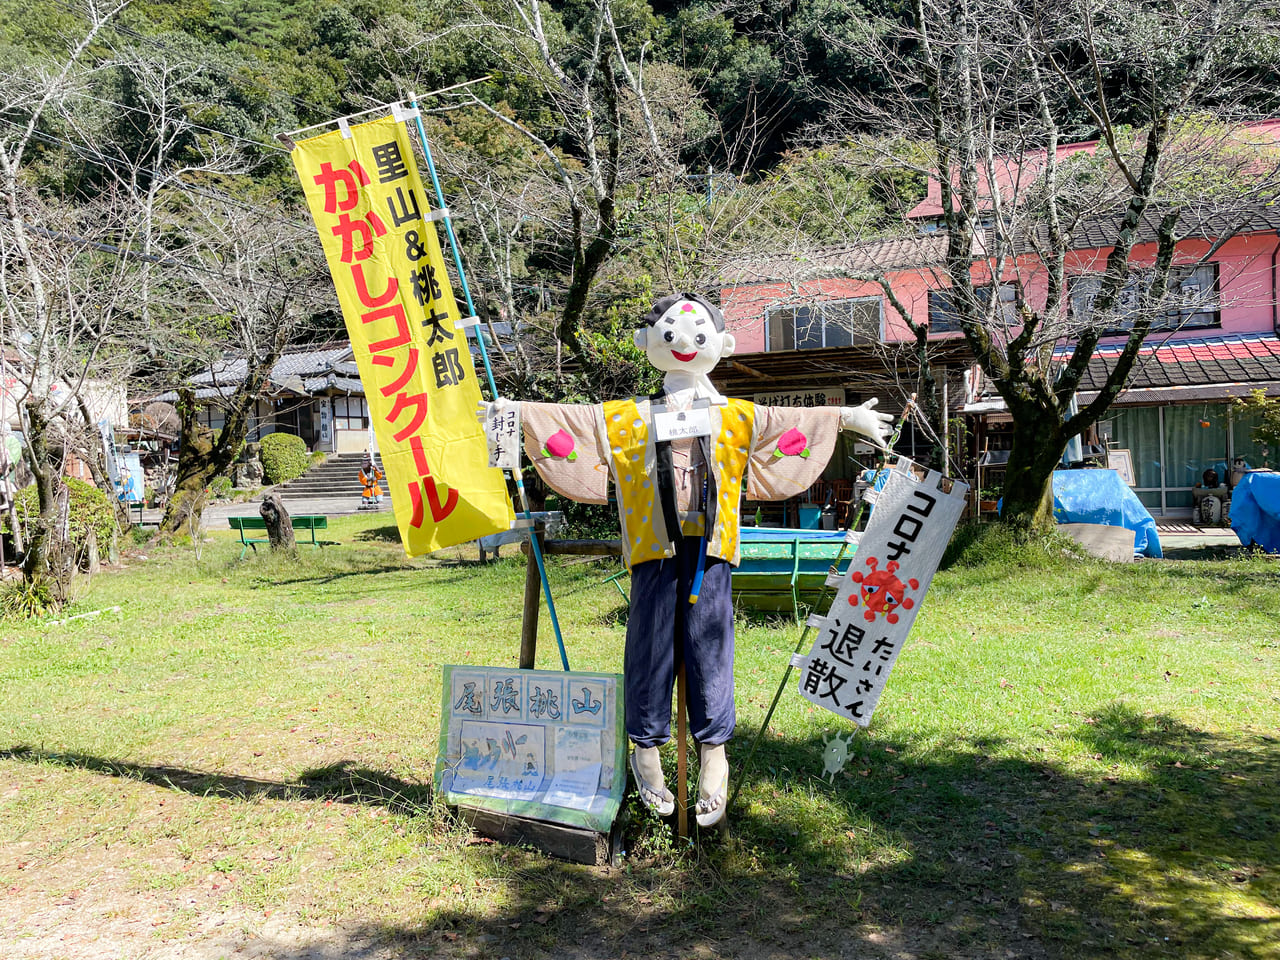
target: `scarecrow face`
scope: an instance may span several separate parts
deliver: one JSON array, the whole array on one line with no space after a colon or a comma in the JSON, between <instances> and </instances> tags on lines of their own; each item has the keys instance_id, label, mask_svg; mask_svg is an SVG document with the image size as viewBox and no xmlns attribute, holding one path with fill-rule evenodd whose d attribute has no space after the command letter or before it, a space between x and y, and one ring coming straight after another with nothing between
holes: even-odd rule
<instances>
[{"instance_id":1,"label":"scarecrow face","mask_svg":"<svg viewBox=\"0 0 1280 960\"><path fill-rule=\"evenodd\" d=\"M687 300L678 300L652 325L641 328L634 333L636 346L644 350L650 363L662 372L686 372L692 374L708 374L722 358L731 354L735 343L732 335L717 328L710 314L701 304Z\"/></svg>"}]
</instances>

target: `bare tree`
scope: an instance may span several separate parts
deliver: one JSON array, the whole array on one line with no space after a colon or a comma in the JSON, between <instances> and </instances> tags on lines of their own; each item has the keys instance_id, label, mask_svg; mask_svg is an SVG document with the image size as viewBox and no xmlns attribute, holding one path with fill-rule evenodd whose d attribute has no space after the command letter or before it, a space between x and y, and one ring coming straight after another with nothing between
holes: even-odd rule
<instances>
[{"instance_id":1,"label":"bare tree","mask_svg":"<svg viewBox=\"0 0 1280 960\"><path fill-rule=\"evenodd\" d=\"M85 209L42 196L33 183L30 156L45 117L62 110L87 74L81 62L90 44L128 2L107 7L87 2L85 32L59 64L40 64L0 80L0 114L21 119L6 125L0 135L0 203L4 204L0 235L0 298L3 302L4 342L17 350L23 388L20 413L29 463L36 480L40 512L27 529L24 575L31 580L48 573L50 545L55 532L61 464L56 456L58 420L75 410L81 387L101 358L115 318L130 307L129 284L124 282L125 260L114 255L109 239L125 234L120 196L110 192Z\"/></svg>"},{"instance_id":2,"label":"bare tree","mask_svg":"<svg viewBox=\"0 0 1280 960\"><path fill-rule=\"evenodd\" d=\"M193 244L181 254L184 269L198 294L197 306L207 320L201 337L189 348L201 351L206 362L225 360L214 365L214 386L221 394L212 401L224 407L225 423L216 434L199 423L196 390L188 384L179 387L177 408L181 418L180 451L175 487L161 522L161 531L176 533L202 514L206 487L213 478L227 471L242 451L256 405L281 354L310 308L324 301L319 293L327 277L320 263L313 230L269 206L252 212L236 202L209 194L190 198L201 228L192 231Z\"/></svg>"},{"instance_id":3,"label":"bare tree","mask_svg":"<svg viewBox=\"0 0 1280 960\"><path fill-rule=\"evenodd\" d=\"M98 383L124 384L142 365L162 366L183 353L174 347L187 341L192 316L207 315L188 255L208 247L193 238L211 228L189 201L198 178L210 182L242 172L246 164L221 138L190 120L201 102L196 94L204 65L196 55L148 46L101 55L112 39L104 30L125 4L106 9L93 2L84 4L85 36L56 68L37 63L1 83L4 115L24 119L0 131L0 187L6 214L0 234L0 267L7 343L15 344L24 374L23 431L39 495L40 515L30 530L24 570L31 579L46 572L62 468L60 451L73 448L88 463L97 483L114 499L94 426L90 386ZM93 172L65 189L59 171L77 164ZM100 94L124 86L134 95L130 104L117 104ZM31 147L38 142L55 146L42 160Z\"/></svg>"},{"instance_id":4,"label":"bare tree","mask_svg":"<svg viewBox=\"0 0 1280 960\"><path fill-rule=\"evenodd\" d=\"M485 137L439 137L437 154L457 196L484 313L529 324L543 334L514 344L506 358L517 383L537 376L562 347L566 356L594 369L600 366L585 324L590 310L601 306L600 289L619 277L609 271L618 254L648 240L641 232L662 218L664 204L672 191L683 191L677 158L690 137L707 135L710 119L703 116L691 130L696 97L672 67L650 65L648 48L630 37L627 24L617 22L613 0L601 0L577 11L577 19L568 26L551 5L534 0L507 0L475 9L469 20L481 30L498 64L515 67L523 83L521 109L491 94L460 93L448 111L454 129L485 130Z\"/></svg>"},{"instance_id":5,"label":"bare tree","mask_svg":"<svg viewBox=\"0 0 1280 960\"><path fill-rule=\"evenodd\" d=\"M885 154L901 165L902 152L885 147L907 140L929 143L931 156L918 172L934 177L946 246L936 276L954 320L1013 416L1013 442L1004 491L1004 520L1020 527L1040 528L1052 522L1051 473L1070 439L1090 427L1122 390L1154 325L1185 292L1169 288L1180 240L1189 234L1216 237L1202 263L1233 233L1247 226L1249 209L1274 194L1274 167L1256 152L1245 170L1228 147L1232 126L1199 120L1196 112L1229 101L1234 51L1261 35L1275 34L1265 5L1251 0L1196 0L1160 5L1134 0L914 0L908 23L889 25L863 53L874 58L895 92L889 101L872 102L851 92L845 100L844 130L875 128ZM1101 337L1121 326L1127 330L1123 347L1097 397L1076 410L1074 397ZM1072 256L1079 249L1106 250L1089 310L1068 296L1068 277L1089 270ZM1065 156L1062 145L1091 131L1100 142L1083 157ZM1205 164L1219 173L1216 191L1206 191ZM1004 284L1016 284L1016 297L1001 298Z\"/></svg>"}]
</instances>

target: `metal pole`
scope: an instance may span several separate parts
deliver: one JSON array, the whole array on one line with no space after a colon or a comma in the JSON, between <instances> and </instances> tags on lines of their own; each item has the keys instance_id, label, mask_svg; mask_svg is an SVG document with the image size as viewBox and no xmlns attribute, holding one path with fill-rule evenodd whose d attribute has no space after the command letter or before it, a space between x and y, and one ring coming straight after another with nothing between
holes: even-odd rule
<instances>
[{"instance_id":1,"label":"metal pole","mask_svg":"<svg viewBox=\"0 0 1280 960\"><path fill-rule=\"evenodd\" d=\"M470 317L477 316L461 258L459 248L434 163L416 99L410 105L415 114L417 130L439 209L443 215L443 221L459 280ZM530 540L532 555L537 565L545 599L564 671L570 669L539 541L530 529ZM482 331L476 326L476 339L492 396L495 400L499 397ZM518 496L525 519L533 523L520 470L516 468L511 474L516 484Z\"/></svg>"},{"instance_id":2,"label":"metal pole","mask_svg":"<svg viewBox=\"0 0 1280 960\"><path fill-rule=\"evenodd\" d=\"M943 443L943 476L951 476L950 455L949 394L947 376L947 367L942 369L942 411Z\"/></svg>"}]
</instances>

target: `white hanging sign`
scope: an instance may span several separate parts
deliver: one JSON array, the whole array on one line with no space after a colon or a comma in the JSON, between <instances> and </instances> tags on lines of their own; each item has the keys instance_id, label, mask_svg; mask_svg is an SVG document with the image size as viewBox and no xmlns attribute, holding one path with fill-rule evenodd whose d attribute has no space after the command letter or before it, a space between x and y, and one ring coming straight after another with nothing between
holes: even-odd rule
<instances>
[{"instance_id":1,"label":"white hanging sign","mask_svg":"<svg viewBox=\"0 0 1280 960\"><path fill-rule=\"evenodd\" d=\"M798 690L807 700L867 727L964 506L968 485L956 481L949 484L939 472L931 471L921 481L910 472L906 460L898 460L883 490L876 494L874 511L826 617L818 623L816 641L805 660Z\"/></svg>"},{"instance_id":2,"label":"white hanging sign","mask_svg":"<svg viewBox=\"0 0 1280 960\"><path fill-rule=\"evenodd\" d=\"M499 398L496 402L489 404L486 415L485 431L489 456L489 466L519 472L521 451L521 423L520 408L518 403Z\"/></svg>"},{"instance_id":3,"label":"white hanging sign","mask_svg":"<svg viewBox=\"0 0 1280 960\"><path fill-rule=\"evenodd\" d=\"M845 390L841 386L806 390L790 391L756 392L751 399L758 405L799 408L809 408L834 405L843 406L845 402Z\"/></svg>"}]
</instances>

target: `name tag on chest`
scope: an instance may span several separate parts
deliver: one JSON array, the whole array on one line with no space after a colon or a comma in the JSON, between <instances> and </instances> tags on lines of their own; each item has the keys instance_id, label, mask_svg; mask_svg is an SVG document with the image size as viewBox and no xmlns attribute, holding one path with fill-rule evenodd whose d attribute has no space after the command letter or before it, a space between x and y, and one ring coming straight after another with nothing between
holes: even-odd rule
<instances>
[{"instance_id":1,"label":"name tag on chest","mask_svg":"<svg viewBox=\"0 0 1280 960\"><path fill-rule=\"evenodd\" d=\"M708 436L711 432L710 412L709 407L704 406L682 411L672 411L654 412L653 417L655 439L659 442Z\"/></svg>"}]
</instances>

